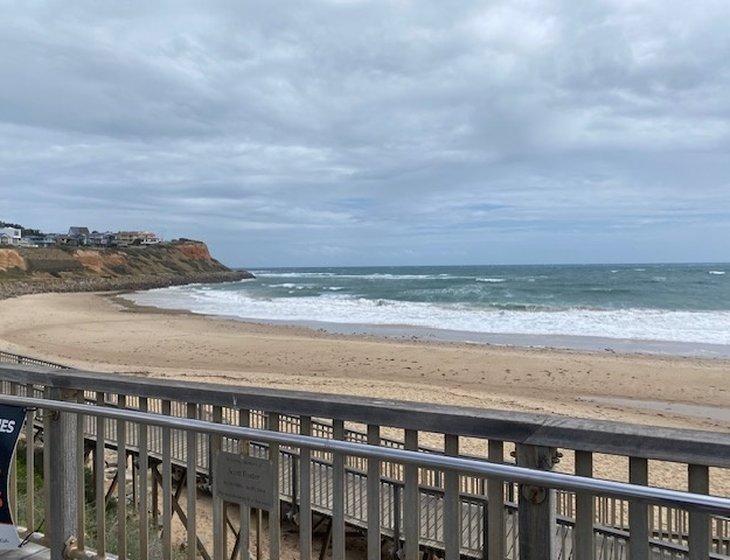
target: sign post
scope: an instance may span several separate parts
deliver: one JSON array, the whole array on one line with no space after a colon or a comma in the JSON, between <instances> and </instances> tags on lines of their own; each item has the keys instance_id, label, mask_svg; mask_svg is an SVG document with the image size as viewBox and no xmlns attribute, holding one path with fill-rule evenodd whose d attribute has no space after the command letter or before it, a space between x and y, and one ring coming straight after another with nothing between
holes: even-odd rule
<instances>
[{"instance_id":1,"label":"sign post","mask_svg":"<svg viewBox=\"0 0 730 560\"><path fill-rule=\"evenodd\" d=\"M19 436L26 413L26 408L12 406L0 405L0 549L13 549L20 546L20 541L17 530L12 517L13 513L10 508L8 483L10 470L14 456Z\"/></svg>"}]
</instances>

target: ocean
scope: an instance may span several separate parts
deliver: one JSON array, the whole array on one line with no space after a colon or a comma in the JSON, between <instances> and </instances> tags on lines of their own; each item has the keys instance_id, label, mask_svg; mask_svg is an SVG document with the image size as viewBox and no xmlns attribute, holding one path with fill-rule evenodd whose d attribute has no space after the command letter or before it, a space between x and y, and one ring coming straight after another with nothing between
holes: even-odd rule
<instances>
[{"instance_id":1,"label":"ocean","mask_svg":"<svg viewBox=\"0 0 730 560\"><path fill-rule=\"evenodd\" d=\"M191 285L140 292L126 296L139 304L268 322L309 325L340 333L380 334L397 337L504 344L730 357L730 264L640 264L634 265L458 266L310 268L275 268L252 270L257 279L225 284Z\"/></svg>"}]
</instances>

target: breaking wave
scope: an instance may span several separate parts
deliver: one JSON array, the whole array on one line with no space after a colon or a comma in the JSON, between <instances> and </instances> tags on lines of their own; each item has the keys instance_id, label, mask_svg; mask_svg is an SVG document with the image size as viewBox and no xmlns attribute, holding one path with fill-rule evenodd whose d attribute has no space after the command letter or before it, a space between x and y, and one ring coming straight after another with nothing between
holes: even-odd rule
<instances>
[{"instance_id":1,"label":"breaking wave","mask_svg":"<svg viewBox=\"0 0 730 560\"><path fill-rule=\"evenodd\" d=\"M730 344L730 310L695 311L627 308L623 309L552 308L521 304L476 305L472 303L437 303L418 301L400 301L384 298L366 298L351 294L329 292L320 295L299 297L263 297L250 295L244 283L208 289L204 286L196 285L159 289L136 293L125 296L137 303L165 308L185 309L200 314L230 316L246 319L288 321L316 321L334 323L385 325L407 325L468 332L519 334L586 336L644 340Z\"/></svg>"}]
</instances>

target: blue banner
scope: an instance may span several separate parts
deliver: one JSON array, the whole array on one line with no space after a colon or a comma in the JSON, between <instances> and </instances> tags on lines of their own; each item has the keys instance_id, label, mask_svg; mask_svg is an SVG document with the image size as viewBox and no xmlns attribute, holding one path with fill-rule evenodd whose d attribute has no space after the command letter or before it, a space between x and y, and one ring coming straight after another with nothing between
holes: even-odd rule
<instances>
[{"instance_id":1,"label":"blue banner","mask_svg":"<svg viewBox=\"0 0 730 560\"><path fill-rule=\"evenodd\" d=\"M13 520L9 499L9 475L18 440L26 414L26 408L4 405L0 405L0 549L17 548L20 543L17 530Z\"/></svg>"}]
</instances>

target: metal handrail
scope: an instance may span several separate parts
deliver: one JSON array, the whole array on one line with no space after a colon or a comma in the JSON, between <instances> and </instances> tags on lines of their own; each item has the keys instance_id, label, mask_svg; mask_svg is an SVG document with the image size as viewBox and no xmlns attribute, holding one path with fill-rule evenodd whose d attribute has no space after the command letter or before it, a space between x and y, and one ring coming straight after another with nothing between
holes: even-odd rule
<instances>
[{"instance_id":1,"label":"metal handrail","mask_svg":"<svg viewBox=\"0 0 730 560\"><path fill-rule=\"evenodd\" d=\"M452 456L439 455L294 434L289 434L252 428L226 425L197 419L180 418L124 409L102 407L63 401L0 395L0 404L28 407L128 421L141 424L194 432L308 448L314 450L414 465L538 486L634 500L730 517L730 499L717 496L705 495L547 471L537 470L501 463L492 463Z\"/></svg>"},{"instance_id":2,"label":"metal handrail","mask_svg":"<svg viewBox=\"0 0 730 560\"><path fill-rule=\"evenodd\" d=\"M730 434L717 432L629 424L621 422L502 410L494 410L310 392L195 382L73 370L60 371L37 367L0 364L0 379L24 385L33 384L59 388L122 394L132 397L141 397L219 406L235 409L244 408L281 413L291 416L338 419L363 424L441 433L445 429L460 436L519 443L527 445L570 449L598 453L723 468L730 468Z\"/></svg>"}]
</instances>

